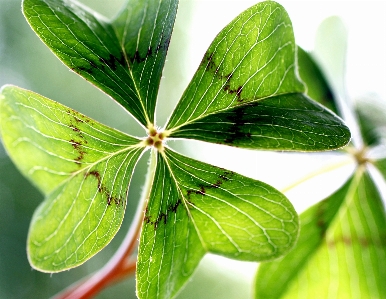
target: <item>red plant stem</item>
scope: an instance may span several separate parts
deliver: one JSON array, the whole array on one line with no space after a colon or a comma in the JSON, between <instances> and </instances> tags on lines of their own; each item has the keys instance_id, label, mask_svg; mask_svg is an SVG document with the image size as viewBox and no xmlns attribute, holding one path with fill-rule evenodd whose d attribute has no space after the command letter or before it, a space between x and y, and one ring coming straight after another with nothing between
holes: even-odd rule
<instances>
[{"instance_id":1,"label":"red plant stem","mask_svg":"<svg viewBox=\"0 0 386 299\"><path fill-rule=\"evenodd\" d=\"M143 217L143 211L141 203L135 215L132 224L124 240L115 254L105 266L90 276L73 284L62 292L53 297L53 299L86 299L91 298L107 286L118 281L123 278L135 272L136 266L136 260L130 257L136 247Z\"/></svg>"}]
</instances>

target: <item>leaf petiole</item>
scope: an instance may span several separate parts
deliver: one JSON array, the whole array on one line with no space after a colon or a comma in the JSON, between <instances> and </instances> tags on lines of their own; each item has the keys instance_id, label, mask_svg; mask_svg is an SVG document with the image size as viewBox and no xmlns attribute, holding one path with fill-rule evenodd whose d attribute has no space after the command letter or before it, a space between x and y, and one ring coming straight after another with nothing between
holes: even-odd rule
<instances>
[{"instance_id":1,"label":"leaf petiole","mask_svg":"<svg viewBox=\"0 0 386 299\"><path fill-rule=\"evenodd\" d=\"M280 190L281 192L285 193L294 188L302 184L307 181L325 173L336 170L342 167L355 163L352 158L351 156L339 162L327 165L302 177L296 181Z\"/></svg>"}]
</instances>

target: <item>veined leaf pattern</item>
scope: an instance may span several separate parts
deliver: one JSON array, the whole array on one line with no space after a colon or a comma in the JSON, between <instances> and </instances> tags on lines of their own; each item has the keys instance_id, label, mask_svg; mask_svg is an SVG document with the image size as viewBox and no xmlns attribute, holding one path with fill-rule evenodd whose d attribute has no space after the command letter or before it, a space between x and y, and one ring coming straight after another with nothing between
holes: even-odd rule
<instances>
[{"instance_id":1,"label":"veined leaf pattern","mask_svg":"<svg viewBox=\"0 0 386 299\"><path fill-rule=\"evenodd\" d=\"M251 149L300 151L313 151L339 148L350 140L350 133L339 119L328 113L324 107L310 100L305 94L288 94L267 98L257 102L235 107L219 113L209 115L201 119L182 127L171 135L175 138L187 138Z\"/></svg>"},{"instance_id":2,"label":"veined leaf pattern","mask_svg":"<svg viewBox=\"0 0 386 299\"><path fill-rule=\"evenodd\" d=\"M34 183L46 196L45 200L35 212L30 228L28 240L28 254L31 265L42 271L55 272L74 267L84 262L107 245L116 233L121 224L126 206L127 191L134 167L144 149L140 140L105 126L69 108L29 91L11 86L7 86L2 89L2 98L0 102L0 128L3 141L11 157L22 173Z\"/></svg>"},{"instance_id":3,"label":"veined leaf pattern","mask_svg":"<svg viewBox=\"0 0 386 299\"><path fill-rule=\"evenodd\" d=\"M255 298L330 298L382 298L386 291L383 279L386 274L386 218L380 194L367 172L361 167L357 171L355 176L349 180L346 184L327 199L310 208L300 216L301 224L299 241L293 250L282 259L261 265L256 278L256 287Z\"/></svg>"},{"instance_id":4,"label":"veined leaf pattern","mask_svg":"<svg viewBox=\"0 0 386 299\"><path fill-rule=\"evenodd\" d=\"M110 21L83 6L72 1L64 0L23 0L23 12L32 28L36 33L58 58L72 70L82 76L118 102L127 110L142 124L146 126L153 124L156 98L176 13L177 1L173 0L163 1L158 0L132 1L126 5L114 21Z\"/></svg>"},{"instance_id":5,"label":"veined leaf pattern","mask_svg":"<svg viewBox=\"0 0 386 299\"><path fill-rule=\"evenodd\" d=\"M342 147L350 140L350 132L340 119L323 107L318 105L304 94L305 88L297 74L297 52L291 22L284 8L277 3L269 1L260 3L244 11L220 32L209 47L197 71L173 113L166 128L171 137L193 139L239 147L255 149L316 151Z\"/></svg>"},{"instance_id":6,"label":"veined leaf pattern","mask_svg":"<svg viewBox=\"0 0 386 299\"><path fill-rule=\"evenodd\" d=\"M193 122L210 114L218 112L275 95L288 93L303 92L305 88L295 74L295 46L291 23L287 14L282 6L274 2L262 2L246 10L237 17L220 32L209 47L197 71L178 104L167 125L167 129L176 130L180 127Z\"/></svg>"},{"instance_id":7,"label":"veined leaf pattern","mask_svg":"<svg viewBox=\"0 0 386 299\"><path fill-rule=\"evenodd\" d=\"M240 260L265 260L280 256L291 248L297 239L298 222L296 213L286 197L269 185L240 175L231 171L203 163L183 156L166 148L163 155L159 154L154 184L145 214L140 244L137 268L137 285L140 298L171 298L186 281L195 269L204 253L209 252Z\"/></svg>"}]
</instances>

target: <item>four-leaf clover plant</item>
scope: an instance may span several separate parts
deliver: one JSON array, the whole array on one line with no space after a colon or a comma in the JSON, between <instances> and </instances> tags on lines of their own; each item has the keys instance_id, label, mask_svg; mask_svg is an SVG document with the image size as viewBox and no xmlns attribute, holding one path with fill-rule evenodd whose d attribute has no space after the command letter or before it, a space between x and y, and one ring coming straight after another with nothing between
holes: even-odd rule
<instances>
[{"instance_id":1,"label":"four-leaf clover plant","mask_svg":"<svg viewBox=\"0 0 386 299\"><path fill-rule=\"evenodd\" d=\"M272 1L258 3L240 14L218 34L206 52L195 74L165 126L161 128L154 123L157 94L177 9L178 0L130 0L116 17L109 20L78 3L67 0L24 0L22 5L24 14L32 29L64 64L104 92L126 109L144 127L144 137L138 138L109 127L58 103L30 91L14 86L3 86L0 96L0 134L7 152L20 170L46 197L34 213L28 236L27 247L29 261L35 269L51 273L66 270L82 264L106 246L118 231L124 215L130 180L137 162L146 150L151 150L148 188L143 205L143 215L137 263L137 294L139 298L172 298L188 280L205 253L213 253L240 260L259 261L274 259L288 252L296 242L299 228L297 213L284 195L269 185L233 172L186 157L169 148L166 141L173 139L191 139L249 149L303 151L331 150L344 146L350 139L350 132L341 119L305 95L305 86L298 76L297 49L290 20L284 8Z\"/></svg>"}]
</instances>

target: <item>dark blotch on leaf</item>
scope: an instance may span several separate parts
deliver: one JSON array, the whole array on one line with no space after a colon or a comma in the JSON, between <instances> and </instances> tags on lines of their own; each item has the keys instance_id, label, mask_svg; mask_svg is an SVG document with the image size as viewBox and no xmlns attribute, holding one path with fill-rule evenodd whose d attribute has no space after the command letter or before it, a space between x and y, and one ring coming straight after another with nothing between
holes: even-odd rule
<instances>
[{"instance_id":1,"label":"dark blotch on leaf","mask_svg":"<svg viewBox=\"0 0 386 299\"><path fill-rule=\"evenodd\" d=\"M165 37L162 33L160 43L158 44L156 48L156 52L161 51L167 51L168 48L170 43L170 36Z\"/></svg>"},{"instance_id":2,"label":"dark blotch on leaf","mask_svg":"<svg viewBox=\"0 0 386 299\"><path fill-rule=\"evenodd\" d=\"M231 114L230 113L226 120L232 123L228 131L229 135L229 137L223 141L226 144L232 144L238 139L243 139L246 137L250 138L252 133L248 132L243 132L243 128L245 124L248 121L244 118L248 116L245 111L248 107L248 105L243 105L245 106L240 106L233 111L235 112Z\"/></svg>"},{"instance_id":3,"label":"dark blotch on leaf","mask_svg":"<svg viewBox=\"0 0 386 299\"><path fill-rule=\"evenodd\" d=\"M77 127L71 124L70 123L70 127L71 127L73 131L78 132L80 132L80 129Z\"/></svg>"},{"instance_id":4,"label":"dark blotch on leaf","mask_svg":"<svg viewBox=\"0 0 386 299\"><path fill-rule=\"evenodd\" d=\"M82 147L82 143L73 139L72 140L71 138L70 143L77 153L78 155L74 160L76 164L80 165L81 162L79 161L83 160L84 156L86 152L84 151Z\"/></svg>"},{"instance_id":5,"label":"dark blotch on leaf","mask_svg":"<svg viewBox=\"0 0 386 299\"><path fill-rule=\"evenodd\" d=\"M209 71L213 73L216 78L225 82L222 88L224 91L231 95L236 95L238 103L242 103L248 99L243 99L242 96L243 86L241 85L237 85L237 87L232 87L231 84L233 74L232 72L224 75L222 75L223 73L221 70L221 66L216 64L215 61L215 53L210 53L212 52L207 51L204 56L200 64L200 67L204 67L206 71Z\"/></svg>"},{"instance_id":6,"label":"dark blotch on leaf","mask_svg":"<svg viewBox=\"0 0 386 299\"><path fill-rule=\"evenodd\" d=\"M237 102L241 103L245 100L241 97L242 89L243 91L243 86L239 86L236 88L231 88L231 84L232 74L230 74L224 77L226 79L225 84L223 88L224 91L231 95L236 95L237 99Z\"/></svg>"},{"instance_id":7,"label":"dark blotch on leaf","mask_svg":"<svg viewBox=\"0 0 386 299\"><path fill-rule=\"evenodd\" d=\"M70 68L75 72L76 72L80 74L83 72L90 74L94 73L97 68L98 68L96 64L93 62L88 60L89 66L74 66ZM86 79L87 81L87 78Z\"/></svg>"},{"instance_id":8,"label":"dark blotch on leaf","mask_svg":"<svg viewBox=\"0 0 386 299\"><path fill-rule=\"evenodd\" d=\"M131 63L135 62L139 63L143 62L146 58L146 56L142 58L141 57L138 50L137 49L133 57L130 59Z\"/></svg>"},{"instance_id":9,"label":"dark blotch on leaf","mask_svg":"<svg viewBox=\"0 0 386 299\"><path fill-rule=\"evenodd\" d=\"M78 155L74 160L76 164L80 165L80 163L83 159L86 153L86 152L83 147L83 144L87 144L88 142L87 141L84 137L81 130L75 125L71 122L68 126L72 129L72 131L76 133L76 135L80 140L78 141L74 139L69 140L69 141L72 146L76 151ZM77 123L84 122L80 119L80 115L77 116L70 112L72 111L67 111L70 113Z\"/></svg>"},{"instance_id":10,"label":"dark blotch on leaf","mask_svg":"<svg viewBox=\"0 0 386 299\"><path fill-rule=\"evenodd\" d=\"M187 189L186 193L187 199L191 204L191 195L194 194L205 196L208 190L213 189L219 188L224 182L229 181L234 174L234 172L223 169L223 173L219 175L215 182L211 184L198 184L198 189Z\"/></svg>"},{"instance_id":11,"label":"dark blotch on leaf","mask_svg":"<svg viewBox=\"0 0 386 299\"><path fill-rule=\"evenodd\" d=\"M317 222L316 220L317 225L320 230L320 237L323 239L328 228L328 223L326 223L325 215L326 209L326 201L324 201L320 203L318 208L316 212L316 216Z\"/></svg>"},{"instance_id":12,"label":"dark blotch on leaf","mask_svg":"<svg viewBox=\"0 0 386 299\"><path fill-rule=\"evenodd\" d=\"M179 198L174 204L170 204L167 208L165 212L161 212L156 219L157 220L152 220L152 217L147 215L148 211L147 208L146 208L144 220L144 223L149 224L150 224L155 227L153 228L155 229L157 228L160 222L162 222L165 224L166 224L170 213L176 213L178 208L182 203L182 200Z\"/></svg>"},{"instance_id":13,"label":"dark blotch on leaf","mask_svg":"<svg viewBox=\"0 0 386 299\"><path fill-rule=\"evenodd\" d=\"M232 89L230 86L229 80L227 80L225 84L223 90L232 95L236 95L237 99L237 102L241 103L245 100L241 98L241 95L243 87L241 86L240 86L236 89Z\"/></svg>"},{"instance_id":14,"label":"dark blotch on leaf","mask_svg":"<svg viewBox=\"0 0 386 299\"><path fill-rule=\"evenodd\" d=\"M162 34L160 41L157 45L156 47L152 46L147 49L146 54L142 55L141 54L139 50L136 50L133 56L129 59L130 63L135 63L139 64L143 62L147 59L154 56L155 55L160 51L167 51L168 48L170 43L170 37L165 38Z\"/></svg>"},{"instance_id":15,"label":"dark blotch on leaf","mask_svg":"<svg viewBox=\"0 0 386 299\"><path fill-rule=\"evenodd\" d=\"M104 57L99 58L99 60L103 65L107 65L110 68L115 71L118 67L119 66L121 66L125 65L125 59L123 55L121 53L121 56L119 58L110 53L108 58L102 58Z\"/></svg>"},{"instance_id":16,"label":"dark blotch on leaf","mask_svg":"<svg viewBox=\"0 0 386 299\"><path fill-rule=\"evenodd\" d=\"M124 57L122 53L119 58L110 53L108 57L99 57L97 61L87 60L87 61L89 65L84 65L80 66L74 65L74 66L70 68L77 73L85 72L89 74L93 74L97 70L104 70L107 68L109 68L114 71L117 70L118 66L124 66L126 62Z\"/></svg>"},{"instance_id":17,"label":"dark blotch on leaf","mask_svg":"<svg viewBox=\"0 0 386 299\"><path fill-rule=\"evenodd\" d=\"M101 188L102 183L102 180L99 172L95 170L94 171L88 172L86 174L86 178L90 176L94 176L97 179L98 183L98 190L101 194L102 191L102 186Z\"/></svg>"},{"instance_id":18,"label":"dark blotch on leaf","mask_svg":"<svg viewBox=\"0 0 386 299\"><path fill-rule=\"evenodd\" d=\"M212 70L215 74L218 70L216 69L217 67L213 59L213 57L214 53L211 53L207 51L204 56L200 64L200 67L205 67L206 70Z\"/></svg>"},{"instance_id":19,"label":"dark blotch on leaf","mask_svg":"<svg viewBox=\"0 0 386 299\"><path fill-rule=\"evenodd\" d=\"M123 205L124 202L122 198L121 197L113 196L111 192L108 189L102 182L102 179L100 174L99 171L95 170L88 172L85 175L86 178L90 176L92 176L96 178L98 183L97 188L98 186L98 192L106 196L107 201L107 205L111 205L111 203L115 203L117 206L122 205Z\"/></svg>"},{"instance_id":20,"label":"dark blotch on leaf","mask_svg":"<svg viewBox=\"0 0 386 299\"><path fill-rule=\"evenodd\" d=\"M89 61L89 62L91 69L95 69L99 67L98 66L95 62L91 61Z\"/></svg>"}]
</instances>

